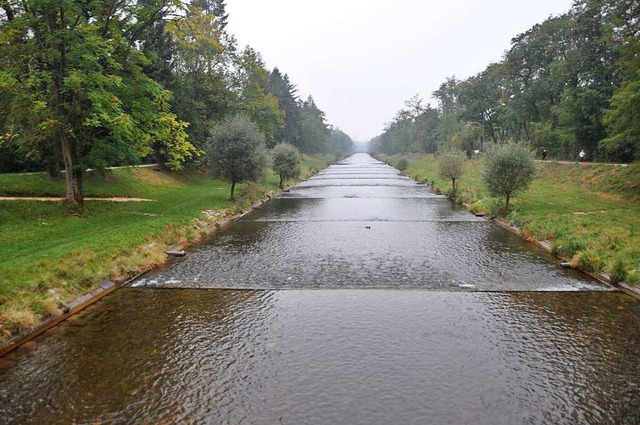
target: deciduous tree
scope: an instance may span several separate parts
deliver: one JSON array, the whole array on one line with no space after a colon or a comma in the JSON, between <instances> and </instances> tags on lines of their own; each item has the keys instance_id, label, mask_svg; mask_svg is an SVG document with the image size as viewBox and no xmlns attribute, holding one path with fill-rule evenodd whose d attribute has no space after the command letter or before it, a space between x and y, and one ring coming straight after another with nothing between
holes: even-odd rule
<instances>
[{"instance_id":1,"label":"deciduous tree","mask_svg":"<svg viewBox=\"0 0 640 425\"><path fill-rule=\"evenodd\" d=\"M298 178L300 171L300 160L301 162L300 154L297 148L292 145L284 143L280 143L273 148L272 155L272 168L279 176L279 185L282 190L283 186L284 179Z\"/></svg>"},{"instance_id":2,"label":"deciduous tree","mask_svg":"<svg viewBox=\"0 0 640 425\"><path fill-rule=\"evenodd\" d=\"M217 176L231 182L231 191L230 198L234 200L235 183L247 181L258 181L264 178L269 164L269 160L264 137L257 125L248 118L241 115L237 115L224 121L212 130L211 135L207 141L207 158Z\"/></svg>"},{"instance_id":3,"label":"deciduous tree","mask_svg":"<svg viewBox=\"0 0 640 425\"><path fill-rule=\"evenodd\" d=\"M451 194L451 198L455 199L457 190L456 181L463 175L467 158L465 153L463 151L455 149L447 149L441 153L438 161L439 173L441 177L451 180L452 185Z\"/></svg>"},{"instance_id":4,"label":"deciduous tree","mask_svg":"<svg viewBox=\"0 0 640 425\"><path fill-rule=\"evenodd\" d=\"M496 145L486 153L483 180L491 196L505 198L505 210L509 208L510 199L523 191L527 189L535 174L535 169L534 154L529 147L521 143L516 143L510 142L505 144Z\"/></svg>"}]
</instances>

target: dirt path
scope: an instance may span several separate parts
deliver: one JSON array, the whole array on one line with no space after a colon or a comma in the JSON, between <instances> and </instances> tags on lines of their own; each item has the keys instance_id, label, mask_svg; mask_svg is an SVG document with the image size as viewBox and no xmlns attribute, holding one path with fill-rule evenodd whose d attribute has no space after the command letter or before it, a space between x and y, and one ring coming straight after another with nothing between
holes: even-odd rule
<instances>
[{"instance_id":1,"label":"dirt path","mask_svg":"<svg viewBox=\"0 0 640 425\"><path fill-rule=\"evenodd\" d=\"M613 166L626 167L630 164L618 163L612 163L592 162L586 161L580 162L576 160L577 161L571 161L549 160L544 161L537 159L536 158L536 162L542 163L543 162L555 163L564 164L572 164L595 165L606 165Z\"/></svg>"},{"instance_id":2,"label":"dirt path","mask_svg":"<svg viewBox=\"0 0 640 425\"><path fill-rule=\"evenodd\" d=\"M87 197L83 199L85 200L92 201L97 200L101 201L124 202L150 202L155 201L151 199L141 198L117 197L107 197L103 198L91 197ZM0 201L7 200L20 200L43 201L63 201L67 198L61 197L25 197L21 196L17 197L10 197L0 196Z\"/></svg>"}]
</instances>

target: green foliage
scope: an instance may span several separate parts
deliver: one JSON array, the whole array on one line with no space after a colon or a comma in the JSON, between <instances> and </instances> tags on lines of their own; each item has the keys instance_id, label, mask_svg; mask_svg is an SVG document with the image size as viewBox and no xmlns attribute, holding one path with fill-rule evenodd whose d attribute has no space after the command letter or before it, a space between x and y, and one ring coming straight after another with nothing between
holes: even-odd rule
<instances>
[{"instance_id":1,"label":"green foliage","mask_svg":"<svg viewBox=\"0 0 640 425\"><path fill-rule=\"evenodd\" d=\"M573 266L585 271L592 272L598 272L602 270L604 266L604 261L600 256L598 252L593 249L588 249L579 252L578 251L572 259L571 262Z\"/></svg>"},{"instance_id":2,"label":"green foliage","mask_svg":"<svg viewBox=\"0 0 640 425\"><path fill-rule=\"evenodd\" d=\"M300 173L300 166L301 158L298 149L291 145L284 143L279 143L273 149L272 154L272 168L280 177L279 186L282 190L284 180L298 177Z\"/></svg>"},{"instance_id":3,"label":"green foliage","mask_svg":"<svg viewBox=\"0 0 640 425\"><path fill-rule=\"evenodd\" d=\"M576 235L568 235L554 240L552 244L552 252L563 257L567 258L571 258L579 252L587 249L587 245L586 241L582 238Z\"/></svg>"},{"instance_id":4,"label":"green foliage","mask_svg":"<svg viewBox=\"0 0 640 425\"><path fill-rule=\"evenodd\" d=\"M82 204L84 171L89 167L100 168L116 163L134 163L150 152L154 143L170 153L170 163L175 166L197 153L187 140L184 131L186 124L170 112L169 95L160 84L150 79L142 70L147 58L136 48L142 28L176 11L179 2L116 4L108 9L99 2L81 3L71 0L62 0L55 2L13 2L5 5L14 19L0 19L0 56L2 60L0 87L11 98L4 127L12 132L12 138L27 151L34 151L41 158L53 157L57 161L63 160L66 172L68 202Z\"/></svg>"},{"instance_id":5,"label":"green foliage","mask_svg":"<svg viewBox=\"0 0 640 425\"><path fill-rule=\"evenodd\" d=\"M452 184L451 188L452 198L456 198L456 180L460 178L463 175L467 158L465 153L459 150L449 149L441 153L438 159L439 177L450 180Z\"/></svg>"},{"instance_id":6,"label":"green foliage","mask_svg":"<svg viewBox=\"0 0 640 425\"><path fill-rule=\"evenodd\" d=\"M510 200L514 196L526 190L534 177L536 171L533 152L526 145L511 143L500 145L496 145L487 153L483 180L491 196L501 197L505 197L505 209L508 209Z\"/></svg>"},{"instance_id":7,"label":"green foliage","mask_svg":"<svg viewBox=\"0 0 640 425\"><path fill-rule=\"evenodd\" d=\"M239 115L224 121L213 129L207 143L207 159L215 174L220 178L231 181L232 185L230 198L233 199L234 195L235 184L244 181L258 181L266 177L266 170L269 163L269 159L265 144L265 139L258 126L245 116Z\"/></svg>"},{"instance_id":8,"label":"green foliage","mask_svg":"<svg viewBox=\"0 0 640 425\"><path fill-rule=\"evenodd\" d=\"M625 257L621 256L616 256L608 265L605 270L608 274L612 283L615 284L626 280L629 275L628 270L629 266L628 262Z\"/></svg>"},{"instance_id":9,"label":"green foliage","mask_svg":"<svg viewBox=\"0 0 640 425\"><path fill-rule=\"evenodd\" d=\"M594 1L576 0L568 13L547 19L513 38L510 47L500 62L489 64L485 70L462 81L450 76L432 94L437 101L437 108L424 105L416 95L391 120L380 135L371 140L372 149L388 155L411 152L435 153L437 149L458 148L470 153L476 150L483 151L486 141L498 144L510 140L525 141L538 151L546 148L553 159L575 159L578 152L584 148L588 157L598 161L630 161L640 157L639 113L640 49L637 5L621 0Z\"/></svg>"},{"instance_id":10,"label":"green foliage","mask_svg":"<svg viewBox=\"0 0 640 425\"><path fill-rule=\"evenodd\" d=\"M124 168L109 170L106 176L96 172L88 172L85 189L88 197L141 197L151 199L147 202L112 202L101 200L88 200L89 212L80 218L67 215L65 207L59 202L21 201L2 201L0 208L0 331L0 342L8 333L33 325L45 314L57 312L57 300L70 300L89 291L93 285L105 279L122 279L160 264L165 258L164 252L168 246L197 240L206 234L204 227L227 216L242 206L228 201L229 184L201 173L161 172L146 168ZM32 196L50 195L61 196L65 192L64 182L47 179L43 173L27 174L0 174L0 194L17 193ZM276 190L277 179L272 173L271 178L257 190L252 187L253 197L244 189L245 203L250 204L263 197L267 192ZM330 161L328 156L304 157L301 166L303 174L326 167Z\"/></svg>"},{"instance_id":11,"label":"green foliage","mask_svg":"<svg viewBox=\"0 0 640 425\"><path fill-rule=\"evenodd\" d=\"M640 219L638 189L640 185L640 163L622 167L604 164L590 164L586 166L550 162L541 164L528 190L513 200L518 209L507 215L507 219L521 228L521 233L526 239L550 242L553 252L571 260L579 251L592 250L600 263L605 265L605 270L610 270L617 256L626 259L627 283L640 282ZM468 160L464 180L459 183L457 200L470 203L469 210L475 213L482 213L490 217L504 216L504 206L500 199L488 197L482 181L485 163L481 160ZM408 174L420 181L425 181L437 188L445 188L449 183L439 176L437 157L433 155L413 155L411 159L411 166L408 170ZM381 157L386 161L395 157Z\"/></svg>"},{"instance_id":12,"label":"green foliage","mask_svg":"<svg viewBox=\"0 0 640 425\"><path fill-rule=\"evenodd\" d=\"M398 170L403 171L407 169L409 165L409 161L408 158L403 156L404 157L401 157L396 161L395 166Z\"/></svg>"}]
</instances>

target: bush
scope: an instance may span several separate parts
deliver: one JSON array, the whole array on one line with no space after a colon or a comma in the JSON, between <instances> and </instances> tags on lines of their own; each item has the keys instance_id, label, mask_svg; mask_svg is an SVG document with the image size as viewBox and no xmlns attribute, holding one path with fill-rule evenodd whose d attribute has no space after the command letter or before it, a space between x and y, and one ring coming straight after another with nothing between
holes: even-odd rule
<instances>
[{"instance_id":1,"label":"bush","mask_svg":"<svg viewBox=\"0 0 640 425\"><path fill-rule=\"evenodd\" d=\"M283 182L285 179L296 178L300 175L300 163L301 161L300 154L297 148L292 145L284 143L280 143L273 148L272 155L272 166L274 170L280 177L279 185L282 190L283 186Z\"/></svg>"},{"instance_id":2,"label":"bush","mask_svg":"<svg viewBox=\"0 0 640 425\"><path fill-rule=\"evenodd\" d=\"M626 280L628 276L628 264L625 258L621 256L617 256L607 265L606 272L609 274L611 283L615 284Z\"/></svg>"},{"instance_id":3,"label":"bush","mask_svg":"<svg viewBox=\"0 0 640 425\"><path fill-rule=\"evenodd\" d=\"M631 270L627 275L626 279L627 283L634 285L640 284L640 270Z\"/></svg>"},{"instance_id":4,"label":"bush","mask_svg":"<svg viewBox=\"0 0 640 425\"><path fill-rule=\"evenodd\" d=\"M602 259L596 251L591 249L586 250L577 252L571 261L572 266L576 267L582 270L589 272L598 272L602 270L604 263Z\"/></svg>"},{"instance_id":5,"label":"bush","mask_svg":"<svg viewBox=\"0 0 640 425\"><path fill-rule=\"evenodd\" d=\"M230 199L234 199L234 190L237 182L250 181L258 181L264 178L269 161L265 143L265 139L258 126L245 116L239 115L224 121L213 129L207 141L206 149L208 162L213 166L214 173L221 178L232 182Z\"/></svg>"},{"instance_id":6,"label":"bush","mask_svg":"<svg viewBox=\"0 0 640 425\"><path fill-rule=\"evenodd\" d=\"M535 166L534 155L530 148L522 144L516 144L511 142L506 144L494 146L487 154L483 180L491 196L505 198L505 210L509 208L510 199L523 191L527 189L535 173Z\"/></svg>"},{"instance_id":7,"label":"bush","mask_svg":"<svg viewBox=\"0 0 640 425\"><path fill-rule=\"evenodd\" d=\"M396 168L401 171L403 171L407 169L409 164L409 162L408 158L404 157L402 157L398 159L396 163Z\"/></svg>"},{"instance_id":8,"label":"bush","mask_svg":"<svg viewBox=\"0 0 640 425\"><path fill-rule=\"evenodd\" d=\"M453 149L443 151L438 160L439 174L443 179L451 180L452 184L450 194L451 198L455 199L457 190L456 185L456 180L462 176L465 166L467 158L465 153L459 150Z\"/></svg>"}]
</instances>

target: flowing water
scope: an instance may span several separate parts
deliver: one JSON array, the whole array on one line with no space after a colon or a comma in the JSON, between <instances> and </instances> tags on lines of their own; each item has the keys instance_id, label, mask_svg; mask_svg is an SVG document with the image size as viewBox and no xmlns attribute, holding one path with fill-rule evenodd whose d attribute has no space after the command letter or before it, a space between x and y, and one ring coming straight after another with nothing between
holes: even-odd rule
<instances>
[{"instance_id":1,"label":"flowing water","mask_svg":"<svg viewBox=\"0 0 640 425\"><path fill-rule=\"evenodd\" d=\"M478 424L640 424L640 303L574 271L560 268L557 260L492 223L467 213L391 168L365 155L357 155L329 168L228 227L182 257L108 297L0 361L0 423L387 424L391 423Z\"/></svg>"}]
</instances>

